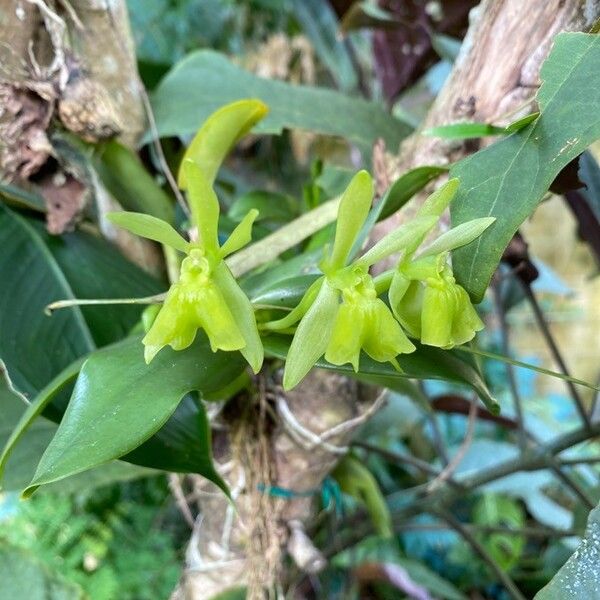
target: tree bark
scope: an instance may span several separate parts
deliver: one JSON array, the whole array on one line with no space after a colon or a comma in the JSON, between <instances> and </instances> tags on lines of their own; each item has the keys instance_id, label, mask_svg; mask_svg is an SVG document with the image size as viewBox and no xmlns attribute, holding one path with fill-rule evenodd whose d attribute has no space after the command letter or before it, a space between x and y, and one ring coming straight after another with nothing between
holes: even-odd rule
<instances>
[{"instance_id":1,"label":"tree bark","mask_svg":"<svg viewBox=\"0 0 600 600\"><path fill-rule=\"evenodd\" d=\"M539 83L539 69L550 48L554 35L563 30L586 30L600 15L600 3L589 0L540 0L536 2L484 0L473 12L469 31L451 75L418 131L404 142L382 177L391 182L408 169L425 164L447 164L474 150L470 144L447 142L419 135L421 129L462 120L507 123L530 111ZM314 514L314 502L310 498L281 500L253 493L251 486L258 483L233 454L227 457L237 463L230 472L229 482L236 491L239 513L229 531L229 539L236 542L225 548L222 543L225 506L221 499L210 499L200 503L202 518L197 523L189 549L186 570L172 600L204 600L235 585L249 585L249 598L262 598L265 588L275 585L281 574L280 565L260 573L261 561L282 561L286 546L298 555L296 562L308 572L322 566L322 558L302 536L302 523L307 523ZM284 397L296 421L316 434L339 425L368 410L369 402L361 398L358 390L339 377L315 372L298 389ZM271 485L293 490L297 493L317 489L342 455L324 450L303 448L285 426L279 410L274 428L265 438L275 468L269 472ZM413 214L423 199L418 197L407 210L393 216L375 229L372 240L376 241ZM331 441L339 446L347 444L357 430L358 425L344 428L344 434ZM257 541L261 531L272 531L266 544Z\"/></svg>"}]
</instances>

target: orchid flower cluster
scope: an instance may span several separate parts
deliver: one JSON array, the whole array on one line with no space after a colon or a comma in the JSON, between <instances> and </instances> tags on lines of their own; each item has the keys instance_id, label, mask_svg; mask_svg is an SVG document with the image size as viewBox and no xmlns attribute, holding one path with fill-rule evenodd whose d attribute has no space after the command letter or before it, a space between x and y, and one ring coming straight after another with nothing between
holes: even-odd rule
<instances>
[{"instance_id":1,"label":"orchid flower cluster","mask_svg":"<svg viewBox=\"0 0 600 600\"><path fill-rule=\"evenodd\" d=\"M350 364L358 372L361 352L380 362L389 362L399 370L398 355L413 352L416 348L410 337L432 346L448 348L470 341L483 326L466 292L454 279L449 259L450 251L477 238L495 220L490 218L477 219L458 226L439 237L422 253L417 252L456 193L459 181L453 178L429 197L415 218L387 235L358 258L353 258L372 204L374 182L365 170L354 176L340 200L334 241L319 264L322 275L309 287L299 304L283 318L260 324L263 333L294 332L284 370L284 388L293 389L322 357L334 365ZM254 100L244 100L227 105L209 117L188 148L179 175L179 186L187 192L195 240L187 241L167 222L145 214L122 212L109 215L114 223L136 234L159 242L184 254L178 280L172 284L156 317L143 340L147 364L168 344L176 351L191 346L199 329L204 329L213 351L240 351L256 374L261 369L264 351L253 307L228 267L225 258L251 242L251 229L258 212L250 210L221 247L218 237L219 203L212 186L220 164L232 145L267 113L266 105ZM371 276L370 267L393 255L401 256L395 268L376 277Z\"/></svg>"},{"instance_id":2,"label":"orchid flower cluster","mask_svg":"<svg viewBox=\"0 0 600 600\"><path fill-rule=\"evenodd\" d=\"M296 386L321 357L335 365L350 364L358 372L361 350L378 362L389 362L399 370L397 355L413 352L416 348L407 334L425 344L446 348L469 341L483 326L466 292L454 279L448 257L450 250L466 244L480 235L495 220L490 218L478 219L463 224L438 237L425 252L415 258L415 254L457 191L458 179L452 179L430 196L414 219L387 235L359 258L350 262L350 256L368 216L373 196L373 183L367 171L361 171L353 178L340 201L334 242L331 251L318 265L323 274L309 289L297 307L284 318L264 324L265 329L273 331L287 330L298 323L287 357L283 383L286 390ZM375 278L368 271L374 264L400 252L401 257L395 268ZM388 304L381 298L387 292Z\"/></svg>"}]
</instances>

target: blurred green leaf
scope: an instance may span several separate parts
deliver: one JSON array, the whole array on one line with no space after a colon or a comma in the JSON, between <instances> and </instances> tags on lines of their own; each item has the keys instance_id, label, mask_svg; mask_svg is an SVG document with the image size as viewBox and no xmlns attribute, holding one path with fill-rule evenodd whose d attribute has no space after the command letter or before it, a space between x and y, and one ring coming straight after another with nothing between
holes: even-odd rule
<instances>
[{"instance_id":1,"label":"blurred green leaf","mask_svg":"<svg viewBox=\"0 0 600 600\"><path fill-rule=\"evenodd\" d=\"M272 192L265 190L253 190L237 198L231 206L228 212L228 216L235 221L240 221L251 209L255 209L259 211L257 221L267 220L281 222L285 222L289 221L297 215L296 203L294 199L287 195L276 192Z\"/></svg>"},{"instance_id":2,"label":"blurred green leaf","mask_svg":"<svg viewBox=\"0 0 600 600\"><path fill-rule=\"evenodd\" d=\"M505 135L509 133L505 128L483 123L457 123L438 126L423 131L423 135L448 139L466 139L497 135Z\"/></svg>"},{"instance_id":3,"label":"blurred green leaf","mask_svg":"<svg viewBox=\"0 0 600 600\"><path fill-rule=\"evenodd\" d=\"M268 104L270 111L266 118L254 128L257 133L280 133L285 128L297 128L327 135L342 136L358 146L363 152L365 159L370 160L372 144L381 136L389 147L397 148L401 140L411 132L411 127L391 116L379 105L330 90L290 84L282 81L262 79L236 66L224 56L212 51L205 50L192 53L174 67L159 85L152 98L159 136L188 136L194 134L202 122L218 107L232 101L250 97L258 98Z\"/></svg>"},{"instance_id":4,"label":"blurred green leaf","mask_svg":"<svg viewBox=\"0 0 600 600\"><path fill-rule=\"evenodd\" d=\"M0 570L1 594L5 599L50 600L85 600L86 596L81 588L65 580L58 574L51 573L44 564L33 555L4 543L0 543Z\"/></svg>"},{"instance_id":5,"label":"blurred green leaf","mask_svg":"<svg viewBox=\"0 0 600 600\"><path fill-rule=\"evenodd\" d=\"M525 513L520 504L514 500L497 494L484 493L473 509L473 524L487 526L498 526L515 529L521 529L525 523ZM480 541L500 567L508 572L518 564L523 552L526 540L524 536L500 533L493 533L479 535Z\"/></svg>"},{"instance_id":6,"label":"blurred green leaf","mask_svg":"<svg viewBox=\"0 0 600 600\"><path fill-rule=\"evenodd\" d=\"M454 252L453 265L457 280L477 303L481 300L505 248L520 225L533 211L561 169L600 136L600 89L593 83L600 64L600 36L579 33L561 33L555 38L553 47L541 70L542 85L538 93L541 114L537 120L525 128L465 159L451 169L451 175L461 180L459 191L451 207L452 222L456 225L477 217L492 216L497 217L497 223L474 242Z\"/></svg>"},{"instance_id":7,"label":"blurred green leaf","mask_svg":"<svg viewBox=\"0 0 600 600\"><path fill-rule=\"evenodd\" d=\"M345 91L350 91L357 86L357 75L345 44L338 37L338 19L330 4L321 0L291 0L292 11L302 27L304 33L310 41L319 59L326 67L339 88Z\"/></svg>"}]
</instances>

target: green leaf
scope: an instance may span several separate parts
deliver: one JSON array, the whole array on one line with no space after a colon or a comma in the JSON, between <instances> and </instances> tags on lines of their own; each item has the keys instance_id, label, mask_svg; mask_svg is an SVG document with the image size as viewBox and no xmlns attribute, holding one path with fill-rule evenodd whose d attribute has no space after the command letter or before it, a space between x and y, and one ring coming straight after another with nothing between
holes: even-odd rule
<instances>
[{"instance_id":1,"label":"green leaf","mask_svg":"<svg viewBox=\"0 0 600 600\"><path fill-rule=\"evenodd\" d=\"M392 519L381 490L375 478L367 468L356 458L351 455L346 455L338 464L332 473L332 477L338 482L342 491L365 505L377 533L384 538L392 538L393 532Z\"/></svg>"},{"instance_id":2,"label":"green leaf","mask_svg":"<svg viewBox=\"0 0 600 600\"><path fill-rule=\"evenodd\" d=\"M396 28L397 24L392 14L384 10L371 0L355 1L343 15L340 25L340 33L345 34L356 29L365 28Z\"/></svg>"},{"instance_id":3,"label":"green leaf","mask_svg":"<svg viewBox=\"0 0 600 600\"><path fill-rule=\"evenodd\" d=\"M17 389L32 396L48 383L55 375L79 357L95 349L94 341L80 309L76 307L63 310L48 318L43 309L52 301L75 298L72 289L56 261L32 225L18 214L0 205L0 310L0 359L4 361ZM52 351L48 353L47 346L40 344L40 339L51 345Z\"/></svg>"},{"instance_id":4,"label":"green leaf","mask_svg":"<svg viewBox=\"0 0 600 600\"><path fill-rule=\"evenodd\" d=\"M335 366L328 363L323 359L317 360L314 366L343 373L349 376L354 376L359 379L364 376L371 381L376 377L391 379L406 378L426 380L442 380L469 386L477 393L488 409L496 415L499 411L499 404L493 397L481 375L473 363L466 362L453 350L444 350L429 346L421 345L412 339L417 348L412 354L401 354L396 358L403 372L398 372L388 363L379 363L365 355L361 355L359 371L356 375L350 365ZM263 338L265 353L269 356L285 360L290 346L290 336L277 335L273 334Z\"/></svg>"},{"instance_id":5,"label":"green leaf","mask_svg":"<svg viewBox=\"0 0 600 600\"><path fill-rule=\"evenodd\" d=\"M166 283L159 281L126 259L112 244L101 238L79 230L59 236L53 236L47 233L44 224L38 221L28 220L52 254L67 280L74 295L79 299L97 299L136 298L156 295L166 289ZM112 305L92 306L81 306L81 311L97 345L102 346L115 342L126 336L139 320L143 306Z\"/></svg>"},{"instance_id":6,"label":"green leaf","mask_svg":"<svg viewBox=\"0 0 600 600\"><path fill-rule=\"evenodd\" d=\"M469 139L495 135L505 135L509 133L505 128L483 123L456 123L453 124L438 126L423 131L423 135L448 139Z\"/></svg>"},{"instance_id":7,"label":"green leaf","mask_svg":"<svg viewBox=\"0 0 600 600\"><path fill-rule=\"evenodd\" d=\"M396 148L402 139L410 133L411 128L391 115L379 105L361 99L349 97L334 91L297 85L280 81L262 79L236 66L223 55L209 50L202 50L190 54L173 68L160 84L152 98L159 136L190 136L214 109L226 103L251 96L261 99L270 107L269 115L255 128L255 132L279 134L285 128L297 128L328 135L342 136L358 146L363 152L365 157L370 157L372 145L379 137L383 137L388 148Z\"/></svg>"},{"instance_id":8,"label":"green leaf","mask_svg":"<svg viewBox=\"0 0 600 600\"><path fill-rule=\"evenodd\" d=\"M71 364L47 385L28 406L23 401L17 412L14 411L14 402L5 396L11 392L8 380L0 391L3 395L2 407L4 412L7 404L9 411L13 407L12 427L3 444L3 449L0 455L0 484L2 480L4 471L14 449L31 428L36 420L63 387L75 380L79 372L84 359L80 359ZM18 420L13 419L16 414L20 414ZM4 367L0 361L0 371ZM55 428L51 426L52 433Z\"/></svg>"},{"instance_id":9,"label":"green leaf","mask_svg":"<svg viewBox=\"0 0 600 600\"><path fill-rule=\"evenodd\" d=\"M357 75L347 48L338 37L338 18L330 5L319 0L292 0L291 5L293 13L300 24L303 34L308 37L317 56L329 72L339 88L345 91L350 91L357 86Z\"/></svg>"},{"instance_id":10,"label":"green leaf","mask_svg":"<svg viewBox=\"0 0 600 600\"><path fill-rule=\"evenodd\" d=\"M97 153L94 157L94 166L103 184L125 210L129 211L145 213L172 224L175 216L173 201L149 173L139 158L133 151L113 139L99 147Z\"/></svg>"},{"instance_id":11,"label":"green leaf","mask_svg":"<svg viewBox=\"0 0 600 600\"><path fill-rule=\"evenodd\" d=\"M425 201L418 212L418 216L433 216L440 217L456 196L457 191L460 185L460 180L454 177L450 179L431 194Z\"/></svg>"},{"instance_id":12,"label":"green leaf","mask_svg":"<svg viewBox=\"0 0 600 600\"><path fill-rule=\"evenodd\" d=\"M251 130L255 124L265 117L269 110L268 106L259 100L253 99L245 99L235 102L231 102L223 106L227 101L219 102L219 109L204 115L204 119L198 119L190 132L194 132L199 124L204 121L186 151L181 164L183 168L186 161L190 160L201 168L209 186L211 186L222 163L234 144ZM178 184L183 189L187 189L187 173L184 168L179 171ZM184 94L188 96L196 96L190 91L195 88L193 83L188 80Z\"/></svg>"},{"instance_id":13,"label":"green leaf","mask_svg":"<svg viewBox=\"0 0 600 600\"><path fill-rule=\"evenodd\" d=\"M461 179L461 186L451 208L452 223L456 225L479 217L492 216L497 218L497 223L474 242L456 251L453 258L454 271L458 281L476 302L480 301L507 245L520 225L533 211L561 169L600 137L600 89L595 83L600 61L600 36L579 33L561 33L555 37L553 47L541 70L542 85L538 93L541 115L534 123L506 138L463 160L451 169L451 176Z\"/></svg>"},{"instance_id":14,"label":"green leaf","mask_svg":"<svg viewBox=\"0 0 600 600\"><path fill-rule=\"evenodd\" d=\"M194 390L215 391L240 374L244 364L238 354L211 353L205 336L200 334L189 349L177 353L166 347L149 366L143 360L143 347L138 337L129 338L120 343L95 352L84 363L66 412L55 436L43 456L33 480L25 494L31 494L40 485L53 482L123 456L132 451L158 431L170 417L185 394ZM213 469L210 451L210 431L207 426L202 433L202 441L205 451L195 470L224 489L225 485Z\"/></svg>"},{"instance_id":15,"label":"green leaf","mask_svg":"<svg viewBox=\"0 0 600 600\"><path fill-rule=\"evenodd\" d=\"M497 220L493 217L482 217L484 218L474 219L453 228L440 236L418 256L422 257L436 255L444 252L448 252L465 245L476 239L489 227Z\"/></svg>"},{"instance_id":16,"label":"green leaf","mask_svg":"<svg viewBox=\"0 0 600 600\"><path fill-rule=\"evenodd\" d=\"M12 184L4 183L0 183L0 198L8 204L17 208L21 208L31 210L38 212L46 212L46 208L44 200L40 195L33 191L27 190Z\"/></svg>"},{"instance_id":17,"label":"green leaf","mask_svg":"<svg viewBox=\"0 0 600 600\"><path fill-rule=\"evenodd\" d=\"M590 512L585 536L575 552L547 585L535 595L535 600L564 600L568 598L597 598L600 587L600 571L598 567L598 558L600 551L600 505Z\"/></svg>"},{"instance_id":18,"label":"green leaf","mask_svg":"<svg viewBox=\"0 0 600 600\"><path fill-rule=\"evenodd\" d=\"M301 301L307 291L321 276L317 274L312 274L308 275L301 275L294 277L286 278L267 288L261 290L251 296L252 303L258 308L265 307L288 309L294 309Z\"/></svg>"},{"instance_id":19,"label":"green leaf","mask_svg":"<svg viewBox=\"0 0 600 600\"><path fill-rule=\"evenodd\" d=\"M342 268L346 263L354 242L366 219L370 208L373 196L373 182L371 176L364 170L356 174L351 181L343 194L339 204L334 244L330 256L326 261L329 268L336 269Z\"/></svg>"},{"instance_id":20,"label":"green leaf","mask_svg":"<svg viewBox=\"0 0 600 600\"><path fill-rule=\"evenodd\" d=\"M253 190L242 195L235 200L226 215L235 221L240 221L250 210L255 209L259 212L255 221L262 221L267 220L281 222L287 222L296 216L296 201L289 196L280 193L263 190Z\"/></svg>"},{"instance_id":21,"label":"green leaf","mask_svg":"<svg viewBox=\"0 0 600 600\"><path fill-rule=\"evenodd\" d=\"M473 508L473 521L475 525L488 526L499 526L508 528L519 529L525 525L525 515L522 506L515 500L501 495L488 492L484 494ZM479 542L486 548L492 557L504 571L509 571L517 565L523 553L526 541L524 536L502 533L478 534Z\"/></svg>"},{"instance_id":22,"label":"green leaf","mask_svg":"<svg viewBox=\"0 0 600 600\"><path fill-rule=\"evenodd\" d=\"M447 172L449 168L436 166L421 166L410 170L399 177L390 187L376 208L379 209L377 220L382 220L393 214L405 205L414 195L420 191L431 181L435 179L442 174Z\"/></svg>"},{"instance_id":23,"label":"green leaf","mask_svg":"<svg viewBox=\"0 0 600 600\"><path fill-rule=\"evenodd\" d=\"M171 225L162 220L147 214L122 211L123 212L113 212L107 214L107 218L115 225L137 235L169 246L184 253L188 252L189 244Z\"/></svg>"},{"instance_id":24,"label":"green leaf","mask_svg":"<svg viewBox=\"0 0 600 600\"><path fill-rule=\"evenodd\" d=\"M2 595L6 599L49 600L84 600L88 598L81 588L63 578L58 574L53 573L35 556L26 551L1 542L0 547L0 579L2 587Z\"/></svg>"}]
</instances>

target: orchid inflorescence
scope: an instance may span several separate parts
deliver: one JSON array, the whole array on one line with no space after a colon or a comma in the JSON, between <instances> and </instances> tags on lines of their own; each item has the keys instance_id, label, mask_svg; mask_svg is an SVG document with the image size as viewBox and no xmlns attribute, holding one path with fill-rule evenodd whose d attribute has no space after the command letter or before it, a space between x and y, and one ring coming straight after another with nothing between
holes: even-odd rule
<instances>
[{"instance_id":1,"label":"orchid inflorescence","mask_svg":"<svg viewBox=\"0 0 600 600\"><path fill-rule=\"evenodd\" d=\"M460 225L441 235L421 253L416 254L458 190L458 179L451 179L427 199L414 219L391 232L358 258L353 256L371 208L373 193L372 179L365 170L354 176L340 200L334 242L318 265L322 275L309 287L301 301L283 318L261 323L261 333L294 332L286 361L283 383L285 389L292 389L322 357L334 365L350 364L358 372L362 350L375 361L389 362L400 371L397 355L413 352L416 348L410 337L428 345L448 348L468 342L483 326L466 292L453 278L449 252L476 239L495 219L489 218L476 219ZM240 351L256 374L262 366L264 352L253 307L226 264L225 258L250 242L252 225L258 213L251 210L221 247L218 238L219 203L212 186L219 166L229 148L267 112L264 104L254 100L243 100L226 106L209 117L186 152L179 175L179 186L187 190L193 228L197 233L197 240L186 241L169 223L148 215L123 212L110 215L114 223L134 233L162 243L184 253L178 281L172 284L161 308L143 340L147 363L167 344L179 351L191 345L199 328L204 330L213 351ZM395 268L376 277L370 275L370 267L394 255L400 256Z\"/></svg>"}]
</instances>

